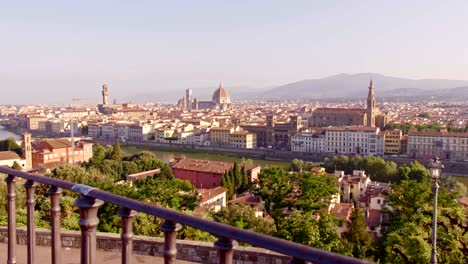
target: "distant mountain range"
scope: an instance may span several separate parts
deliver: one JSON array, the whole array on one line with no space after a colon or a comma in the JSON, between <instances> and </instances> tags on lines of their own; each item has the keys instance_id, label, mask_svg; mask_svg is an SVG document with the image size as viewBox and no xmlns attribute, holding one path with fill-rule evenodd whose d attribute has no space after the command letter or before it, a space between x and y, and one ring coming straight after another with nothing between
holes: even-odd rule
<instances>
[{"instance_id":1,"label":"distant mountain range","mask_svg":"<svg viewBox=\"0 0 468 264\"><path fill-rule=\"evenodd\" d=\"M375 73L360 73L358 74L341 74L319 79L304 80L280 86L264 92L263 99L278 99L283 98L292 99L303 98L312 99L335 98L359 98L366 97L370 79L373 80L377 97L398 97L429 96L458 97L462 96L468 98L468 81L435 79L426 79L416 80L386 76Z\"/></svg>"},{"instance_id":2,"label":"distant mountain range","mask_svg":"<svg viewBox=\"0 0 468 264\"><path fill-rule=\"evenodd\" d=\"M318 79L308 79L286 84L271 88L256 88L245 86L225 87L230 93L234 101L243 100L255 100L312 99L366 98L371 77L374 83L377 98L401 98L405 99L412 98L416 100L435 97L441 100L455 100L468 99L468 81L460 80L430 79L424 79L416 80L412 79L387 76L376 73L360 73L356 74L340 74ZM120 101L143 102L162 102L175 103L184 96L186 90L181 90L180 93L154 93L137 94L120 99ZM193 88L193 96L201 101L210 99L217 86L215 87Z\"/></svg>"}]
</instances>

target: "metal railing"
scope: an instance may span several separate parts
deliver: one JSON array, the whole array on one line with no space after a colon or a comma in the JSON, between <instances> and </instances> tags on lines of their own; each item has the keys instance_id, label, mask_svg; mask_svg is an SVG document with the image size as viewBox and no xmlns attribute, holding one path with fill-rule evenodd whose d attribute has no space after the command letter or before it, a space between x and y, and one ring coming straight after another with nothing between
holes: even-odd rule
<instances>
[{"instance_id":1,"label":"metal railing","mask_svg":"<svg viewBox=\"0 0 468 264\"><path fill-rule=\"evenodd\" d=\"M35 243L34 209L35 199L34 195L36 187L39 183L49 185L48 193L51 200L51 233L52 237L51 246L52 264L61 264L61 256L60 252L61 246L60 234L61 212L59 201L62 190L67 189L80 194L74 203L79 209L80 216L79 223L81 231L81 264L88 264L96 263L96 228L99 222L97 215L98 209L104 202L108 202L120 206L119 216L122 220L122 263L130 263L133 236L132 225L136 212L141 212L164 219L161 229L164 233L164 257L165 263L175 263L177 251L176 246L177 231L184 225L208 232L217 237L214 247L218 250L219 262L228 264L233 263L234 248L237 240L259 247L271 250L292 257L291 263L369 263L365 261L329 252L292 242L219 223L184 214L173 210L149 204L103 191L89 186L29 173L14 170L7 167L0 167L0 173L6 174L7 191L8 237L7 263L11 264L16 263L16 233L15 182L17 177L25 179L27 215L27 264L34 263Z\"/></svg>"}]
</instances>

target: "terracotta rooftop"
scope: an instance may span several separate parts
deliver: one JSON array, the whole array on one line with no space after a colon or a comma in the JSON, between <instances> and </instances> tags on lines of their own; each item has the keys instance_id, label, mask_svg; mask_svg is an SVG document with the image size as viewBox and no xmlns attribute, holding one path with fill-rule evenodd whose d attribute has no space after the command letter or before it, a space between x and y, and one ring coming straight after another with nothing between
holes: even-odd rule
<instances>
[{"instance_id":1,"label":"terracotta rooftop","mask_svg":"<svg viewBox=\"0 0 468 264\"><path fill-rule=\"evenodd\" d=\"M45 139L44 142L46 142L52 149L56 149L65 148L71 147L71 141L70 141L67 139Z\"/></svg>"},{"instance_id":2,"label":"terracotta rooftop","mask_svg":"<svg viewBox=\"0 0 468 264\"><path fill-rule=\"evenodd\" d=\"M468 197L462 197L458 199L458 201L462 206L467 207L468 207Z\"/></svg>"},{"instance_id":3,"label":"terracotta rooftop","mask_svg":"<svg viewBox=\"0 0 468 264\"><path fill-rule=\"evenodd\" d=\"M244 192L246 193L241 194L235 198L229 201L228 203L239 204L245 204L253 206L257 206L261 204L261 198L256 196L253 196L252 193L248 192Z\"/></svg>"},{"instance_id":4,"label":"terracotta rooftop","mask_svg":"<svg viewBox=\"0 0 468 264\"><path fill-rule=\"evenodd\" d=\"M200 160L190 159L181 159L176 163L172 165L173 170L174 169L180 169L194 171L214 173L223 174L228 170L232 168L233 164L231 163L222 162L218 161Z\"/></svg>"},{"instance_id":5,"label":"terracotta rooftop","mask_svg":"<svg viewBox=\"0 0 468 264\"><path fill-rule=\"evenodd\" d=\"M16 152L10 151L0 151L0 160L7 160L20 159L20 158Z\"/></svg>"},{"instance_id":6,"label":"terracotta rooftop","mask_svg":"<svg viewBox=\"0 0 468 264\"><path fill-rule=\"evenodd\" d=\"M341 203L334 205L334 207L329 211L332 213L336 216L336 218L344 220L348 220L354 208L353 204L349 203Z\"/></svg>"},{"instance_id":7,"label":"terracotta rooftop","mask_svg":"<svg viewBox=\"0 0 468 264\"><path fill-rule=\"evenodd\" d=\"M409 133L408 131L408 136L425 136L444 137L468 137L468 133L464 133L446 132L428 132L414 131L410 131Z\"/></svg>"},{"instance_id":8,"label":"terracotta rooftop","mask_svg":"<svg viewBox=\"0 0 468 264\"><path fill-rule=\"evenodd\" d=\"M375 127L359 126L349 126L347 127L330 127L325 129L328 131L369 131L374 132L379 128Z\"/></svg>"},{"instance_id":9,"label":"terracotta rooftop","mask_svg":"<svg viewBox=\"0 0 468 264\"><path fill-rule=\"evenodd\" d=\"M221 186L210 189L200 189L199 192L200 190L201 201L202 203L211 199L217 196L227 192L227 189Z\"/></svg>"},{"instance_id":10,"label":"terracotta rooftop","mask_svg":"<svg viewBox=\"0 0 468 264\"><path fill-rule=\"evenodd\" d=\"M368 210L367 211L367 215L366 222L369 227L377 227L381 225L381 220L382 214L380 210L372 209Z\"/></svg>"},{"instance_id":11,"label":"terracotta rooftop","mask_svg":"<svg viewBox=\"0 0 468 264\"><path fill-rule=\"evenodd\" d=\"M138 173L131 174L126 177L127 181L133 181L145 179L149 176L153 176L160 173L160 169L153 169L155 170L151 170Z\"/></svg>"},{"instance_id":12,"label":"terracotta rooftop","mask_svg":"<svg viewBox=\"0 0 468 264\"><path fill-rule=\"evenodd\" d=\"M317 108L313 111L315 112L330 113L357 113L362 114L366 113L366 109L356 108Z\"/></svg>"}]
</instances>

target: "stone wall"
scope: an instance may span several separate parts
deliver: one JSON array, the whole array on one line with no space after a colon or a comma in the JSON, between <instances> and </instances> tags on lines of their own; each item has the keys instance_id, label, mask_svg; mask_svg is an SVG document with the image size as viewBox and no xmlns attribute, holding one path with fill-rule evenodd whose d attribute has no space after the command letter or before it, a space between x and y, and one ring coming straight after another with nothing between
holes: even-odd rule
<instances>
[{"instance_id":1,"label":"stone wall","mask_svg":"<svg viewBox=\"0 0 468 264\"><path fill-rule=\"evenodd\" d=\"M177 240L177 259L201 263L218 263L218 257L217 250L213 247L213 243L197 241ZM234 264L251 264L255 263L264 264L286 264L291 258L262 248L235 246ZM133 253L139 255L162 256L164 248L164 239L152 237L135 236L133 243ZM112 251L121 251L121 241L120 234L106 233L101 233L97 232L97 246L99 250ZM62 247L68 247L79 248L81 242L80 231L61 231ZM40 246L51 246L51 235L50 230L37 228L36 231L36 244ZM17 244L26 244L27 240L26 228L17 228ZM0 243L7 243L7 227L0 227Z\"/></svg>"}]
</instances>

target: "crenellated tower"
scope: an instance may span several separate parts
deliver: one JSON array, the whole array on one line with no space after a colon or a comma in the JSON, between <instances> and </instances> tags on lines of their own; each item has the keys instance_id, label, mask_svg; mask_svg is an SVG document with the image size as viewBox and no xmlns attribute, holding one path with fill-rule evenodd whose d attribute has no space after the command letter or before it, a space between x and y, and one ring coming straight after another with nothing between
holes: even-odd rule
<instances>
[{"instance_id":1,"label":"crenellated tower","mask_svg":"<svg viewBox=\"0 0 468 264\"><path fill-rule=\"evenodd\" d=\"M103 86L102 93L103 105L107 105L108 103L108 88L107 84L104 84Z\"/></svg>"}]
</instances>

